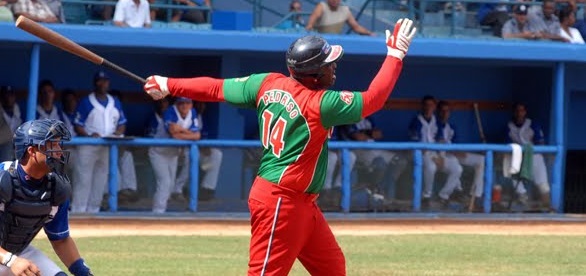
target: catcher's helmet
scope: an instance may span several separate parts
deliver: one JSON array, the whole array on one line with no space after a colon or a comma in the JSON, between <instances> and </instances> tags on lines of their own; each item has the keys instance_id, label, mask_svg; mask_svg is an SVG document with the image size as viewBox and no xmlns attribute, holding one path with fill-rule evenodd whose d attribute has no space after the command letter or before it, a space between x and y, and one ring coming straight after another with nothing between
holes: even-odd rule
<instances>
[{"instance_id":1,"label":"catcher's helmet","mask_svg":"<svg viewBox=\"0 0 586 276\"><path fill-rule=\"evenodd\" d=\"M47 144L47 142L59 142L62 146L62 142L71 140L71 133L62 121L51 119L44 119L40 120L33 120L25 122L16 129L13 140L16 158L18 160L22 159L25 155L26 150L30 146L35 146L39 148ZM69 156L69 152L62 149L63 148L55 150L50 148L46 148L42 152L47 156L46 161L47 165L56 173L63 174L64 165L68 162Z\"/></svg>"},{"instance_id":2,"label":"catcher's helmet","mask_svg":"<svg viewBox=\"0 0 586 276\"><path fill-rule=\"evenodd\" d=\"M321 37L312 35L299 38L291 44L286 54L287 67L295 74L315 74L319 72L321 68L340 59L343 54L343 48L339 45L330 45L326 40Z\"/></svg>"}]
</instances>

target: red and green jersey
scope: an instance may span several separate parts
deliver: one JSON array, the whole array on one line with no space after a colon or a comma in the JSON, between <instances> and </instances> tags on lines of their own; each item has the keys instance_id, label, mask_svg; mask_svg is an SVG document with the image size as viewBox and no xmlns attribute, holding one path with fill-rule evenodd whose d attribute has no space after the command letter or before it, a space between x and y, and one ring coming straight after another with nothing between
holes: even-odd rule
<instances>
[{"instance_id":1,"label":"red and green jersey","mask_svg":"<svg viewBox=\"0 0 586 276\"><path fill-rule=\"evenodd\" d=\"M319 193L324 182L327 163L327 143L334 125L353 124L360 121L363 107L362 94L357 92L322 90L318 91L309 89L293 79L278 73L257 74L242 78L225 79L222 88L225 101L241 107L257 109L259 124L260 137L263 148L263 155L258 175L271 182L299 191L311 193Z\"/></svg>"}]
</instances>

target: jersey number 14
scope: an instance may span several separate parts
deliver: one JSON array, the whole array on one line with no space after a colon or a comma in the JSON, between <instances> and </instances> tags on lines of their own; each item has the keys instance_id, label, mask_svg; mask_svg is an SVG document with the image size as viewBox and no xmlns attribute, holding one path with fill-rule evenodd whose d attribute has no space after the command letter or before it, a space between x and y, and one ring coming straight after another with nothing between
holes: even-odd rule
<instances>
[{"instance_id":1,"label":"jersey number 14","mask_svg":"<svg viewBox=\"0 0 586 276\"><path fill-rule=\"evenodd\" d=\"M269 149L269 145L272 149L272 153L278 158L279 158L283 150L285 142L283 138L285 129L287 124L287 121L281 117L279 117L273 127L271 129L271 123L273 122L274 114L266 109L262 114L262 144L265 149Z\"/></svg>"}]
</instances>

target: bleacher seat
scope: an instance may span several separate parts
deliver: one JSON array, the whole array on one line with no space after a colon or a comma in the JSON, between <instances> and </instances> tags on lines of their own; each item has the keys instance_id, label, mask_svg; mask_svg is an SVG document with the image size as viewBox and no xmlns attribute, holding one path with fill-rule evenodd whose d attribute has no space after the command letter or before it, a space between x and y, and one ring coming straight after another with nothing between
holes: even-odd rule
<instances>
[{"instance_id":1,"label":"bleacher seat","mask_svg":"<svg viewBox=\"0 0 586 276\"><path fill-rule=\"evenodd\" d=\"M95 25L108 26L112 26L113 24L113 22L112 21L96 20L86 20L85 23L85 25Z\"/></svg>"},{"instance_id":2,"label":"bleacher seat","mask_svg":"<svg viewBox=\"0 0 586 276\"><path fill-rule=\"evenodd\" d=\"M153 29L154 28L161 29L166 28L168 27L166 22L162 21L154 20L156 21L151 21L151 25Z\"/></svg>"},{"instance_id":3,"label":"bleacher seat","mask_svg":"<svg viewBox=\"0 0 586 276\"><path fill-rule=\"evenodd\" d=\"M90 18L87 9L86 5L81 4L69 3L63 3L63 10L65 17L66 23L71 24L85 24L87 20L91 19Z\"/></svg>"}]
</instances>

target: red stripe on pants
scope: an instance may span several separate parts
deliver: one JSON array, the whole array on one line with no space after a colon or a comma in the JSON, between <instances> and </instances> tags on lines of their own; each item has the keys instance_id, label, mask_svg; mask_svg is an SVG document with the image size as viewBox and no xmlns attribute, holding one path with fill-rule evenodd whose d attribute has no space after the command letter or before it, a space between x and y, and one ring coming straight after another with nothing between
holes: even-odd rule
<instances>
[{"instance_id":1,"label":"red stripe on pants","mask_svg":"<svg viewBox=\"0 0 586 276\"><path fill-rule=\"evenodd\" d=\"M265 276L282 275L287 275L297 257L311 275L346 275L345 268L345 258L336 240L323 215L315 202L316 195L299 192L279 186L259 177L257 177L252 187L248 202L251 215L251 228L250 255L248 275L261 275Z\"/></svg>"}]
</instances>

